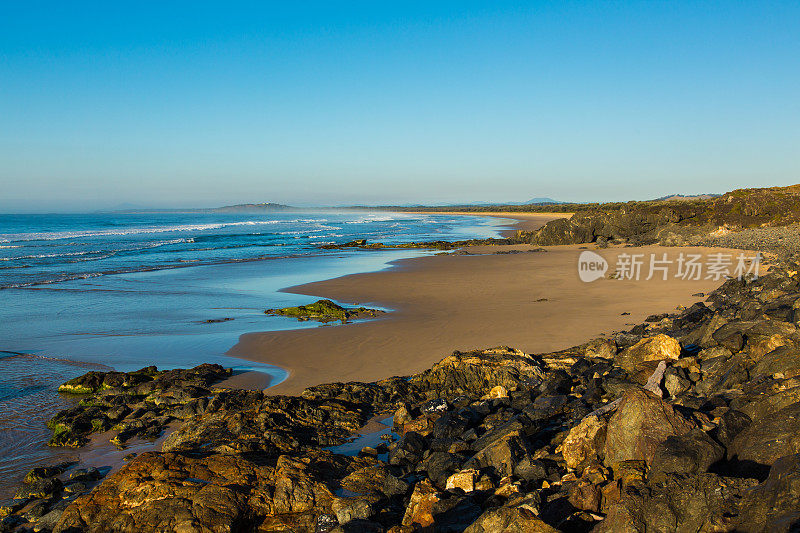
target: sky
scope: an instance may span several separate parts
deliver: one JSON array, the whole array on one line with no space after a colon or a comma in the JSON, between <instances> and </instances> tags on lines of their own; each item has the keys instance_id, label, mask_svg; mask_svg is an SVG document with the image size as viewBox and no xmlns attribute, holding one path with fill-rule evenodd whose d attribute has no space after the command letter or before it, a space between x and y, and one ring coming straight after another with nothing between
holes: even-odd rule
<instances>
[{"instance_id":1,"label":"sky","mask_svg":"<svg viewBox=\"0 0 800 533\"><path fill-rule=\"evenodd\" d=\"M162 2L28 2L0 2L0 211L82 210L126 204L148 207L196 207L267 201L297 205L437 203L522 201L544 196L567 201L603 201L653 198L667 194L721 192L741 187L800 183L800 2L694 1L413 2Z\"/></svg>"}]
</instances>

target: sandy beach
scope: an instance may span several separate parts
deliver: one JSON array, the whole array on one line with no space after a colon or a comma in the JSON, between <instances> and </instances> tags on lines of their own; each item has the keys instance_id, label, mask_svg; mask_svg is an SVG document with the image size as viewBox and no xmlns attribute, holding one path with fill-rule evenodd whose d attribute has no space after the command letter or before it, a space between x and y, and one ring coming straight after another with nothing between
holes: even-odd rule
<instances>
[{"instance_id":1,"label":"sandy beach","mask_svg":"<svg viewBox=\"0 0 800 533\"><path fill-rule=\"evenodd\" d=\"M517 231L534 231L540 228L550 221L559 218L567 218L571 217L573 213L535 213L513 212L483 212L461 211L440 211L434 212L414 211L411 213L424 214L457 215L484 216L514 220L514 222L508 225L507 229L501 230L501 237L510 237L515 235Z\"/></svg>"},{"instance_id":2,"label":"sandy beach","mask_svg":"<svg viewBox=\"0 0 800 533\"><path fill-rule=\"evenodd\" d=\"M281 366L291 372L287 380L270 389L275 393L299 393L304 387L327 382L358 380L369 381L421 371L453 351L507 345L531 353L548 352L579 344L599 335L625 329L644 320L650 314L666 312L704 299L692 294L714 290L722 281L709 280L689 281L676 278L644 280L603 279L584 284L577 275L577 262L582 246L549 247L546 252L527 252L531 247L520 245L507 247L473 247L469 252L482 255L443 255L398 261L391 270L353 275L294 287L285 290L315 298L330 298L349 304L385 306L395 310L385 318L353 324L320 327L311 329L244 334L228 354ZM673 261L682 253L710 254L719 251L734 254L741 251L705 248L664 248L654 247L595 250L614 267L618 253L666 254ZM520 253L498 253L513 250Z\"/></svg>"}]
</instances>

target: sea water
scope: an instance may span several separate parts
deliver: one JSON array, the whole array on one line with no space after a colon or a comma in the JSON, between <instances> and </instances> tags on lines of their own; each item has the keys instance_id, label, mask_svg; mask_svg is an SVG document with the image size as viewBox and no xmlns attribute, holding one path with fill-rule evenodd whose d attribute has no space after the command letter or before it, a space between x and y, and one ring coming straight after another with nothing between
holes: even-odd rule
<instances>
[{"instance_id":1,"label":"sea water","mask_svg":"<svg viewBox=\"0 0 800 533\"><path fill-rule=\"evenodd\" d=\"M32 466L76 455L71 451L48 448L47 419L76 400L56 392L58 384L91 370L131 371L152 364L164 369L194 366L206 362L219 363L236 371L253 370L265 373L274 384L286 376L282 369L225 356L242 333L318 326L263 314L264 309L309 303L309 297L280 292L281 288L358 272L381 270L393 260L433 253L414 249L390 250L322 249L324 244L339 244L358 239L389 244L412 241L455 240L497 236L502 220L482 217L353 211L254 214L184 213L109 213L41 215L0 215L0 480L0 499L11 496L15 482Z\"/></svg>"}]
</instances>

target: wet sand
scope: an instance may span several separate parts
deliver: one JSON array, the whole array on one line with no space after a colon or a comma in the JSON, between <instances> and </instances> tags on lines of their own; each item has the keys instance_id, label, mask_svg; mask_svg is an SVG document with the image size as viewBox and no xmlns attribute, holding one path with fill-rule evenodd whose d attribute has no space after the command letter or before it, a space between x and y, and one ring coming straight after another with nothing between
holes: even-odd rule
<instances>
[{"instance_id":1,"label":"wet sand","mask_svg":"<svg viewBox=\"0 0 800 533\"><path fill-rule=\"evenodd\" d=\"M385 318L353 324L284 331L244 334L228 354L281 366L290 372L289 378L269 390L275 393L299 393L303 388L320 383L355 380L368 381L422 371L453 351L507 345L531 353L554 351L576 345L604 333L627 329L651 314L671 311L704 299L692 295L699 292L707 293L722 283L714 280L687 281L673 278L674 264L668 280L629 280L601 279L588 284L580 281L576 268L581 246L549 247L546 252L526 252L532 247L519 245L507 247L473 247L470 252L488 255L442 255L397 261L392 269L349 276L293 287L286 291L309 295L309 300L326 297L348 304L385 306L395 310ZM612 272L619 253L667 254L673 261L681 252L707 255L721 249L707 248L666 248L654 247L596 250L608 260ZM522 253L496 254L511 249Z\"/></svg>"}]
</instances>

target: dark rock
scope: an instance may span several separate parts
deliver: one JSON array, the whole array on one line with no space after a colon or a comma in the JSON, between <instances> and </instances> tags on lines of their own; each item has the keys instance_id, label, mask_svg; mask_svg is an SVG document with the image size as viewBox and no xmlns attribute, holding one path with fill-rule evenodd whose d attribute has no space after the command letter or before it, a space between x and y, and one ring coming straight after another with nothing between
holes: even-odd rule
<instances>
[{"instance_id":1,"label":"dark rock","mask_svg":"<svg viewBox=\"0 0 800 533\"><path fill-rule=\"evenodd\" d=\"M751 424L751 418L743 412L736 410L728 410L721 418L717 428L716 435L717 440L725 446L728 447L735 437Z\"/></svg>"},{"instance_id":2,"label":"dark rock","mask_svg":"<svg viewBox=\"0 0 800 533\"><path fill-rule=\"evenodd\" d=\"M685 435L671 436L658 445L655 451L649 476L656 480L666 474L698 474L708 471L709 467L724 458L725 449L717 443L698 427Z\"/></svg>"},{"instance_id":3,"label":"dark rock","mask_svg":"<svg viewBox=\"0 0 800 533\"><path fill-rule=\"evenodd\" d=\"M464 468L485 469L497 479L512 475L519 468L525 468L532 460L527 443L522 435L517 431L511 431L497 438L482 448L470 459L464 464Z\"/></svg>"},{"instance_id":4,"label":"dark rock","mask_svg":"<svg viewBox=\"0 0 800 533\"><path fill-rule=\"evenodd\" d=\"M685 435L692 430L693 424L680 415L668 404L649 391L639 389L626 392L608 424L605 443L605 464L610 467L621 461L636 459L645 461L651 464L657 447L670 437Z\"/></svg>"},{"instance_id":5,"label":"dark rock","mask_svg":"<svg viewBox=\"0 0 800 533\"><path fill-rule=\"evenodd\" d=\"M800 455L795 454L784 457L778 458L771 467L766 481L744 494L741 509L741 514L736 523L736 530L744 532L788 532L797 530L797 526L800 521Z\"/></svg>"},{"instance_id":6,"label":"dark rock","mask_svg":"<svg viewBox=\"0 0 800 533\"><path fill-rule=\"evenodd\" d=\"M463 460L455 454L444 452L433 452L425 458L422 463L422 467L427 473L431 481L439 488L444 489L446 485L447 478L459 469L460 465Z\"/></svg>"},{"instance_id":7,"label":"dark rock","mask_svg":"<svg viewBox=\"0 0 800 533\"><path fill-rule=\"evenodd\" d=\"M24 483L31 484L49 478L57 476L64 472L64 468L59 466L47 466L43 467L38 467L34 468L27 473L24 479Z\"/></svg>"},{"instance_id":8,"label":"dark rock","mask_svg":"<svg viewBox=\"0 0 800 533\"><path fill-rule=\"evenodd\" d=\"M15 499L37 499L50 498L62 490L63 486L62 482L56 478L45 478L29 482L18 490L15 495Z\"/></svg>"},{"instance_id":9,"label":"dark rock","mask_svg":"<svg viewBox=\"0 0 800 533\"><path fill-rule=\"evenodd\" d=\"M695 532L700 531L734 531L733 525L739 510L739 502L743 494L757 483L753 479L727 478L708 473L691 476L671 475L658 484L643 490L628 490L621 492L620 499L609 505L605 519L592 531L597 533L657 531Z\"/></svg>"},{"instance_id":10,"label":"dark rock","mask_svg":"<svg viewBox=\"0 0 800 533\"><path fill-rule=\"evenodd\" d=\"M393 465L410 465L418 463L422 458L423 453L427 447L426 439L415 432L407 432L401 438L393 449L389 453L388 462Z\"/></svg>"},{"instance_id":11,"label":"dark rock","mask_svg":"<svg viewBox=\"0 0 800 533\"><path fill-rule=\"evenodd\" d=\"M728 458L736 458L740 461L747 461L763 465L772 465L778 458L800 452L800 403L795 403L767 416L754 419L748 427L737 434L728 447Z\"/></svg>"}]
</instances>

